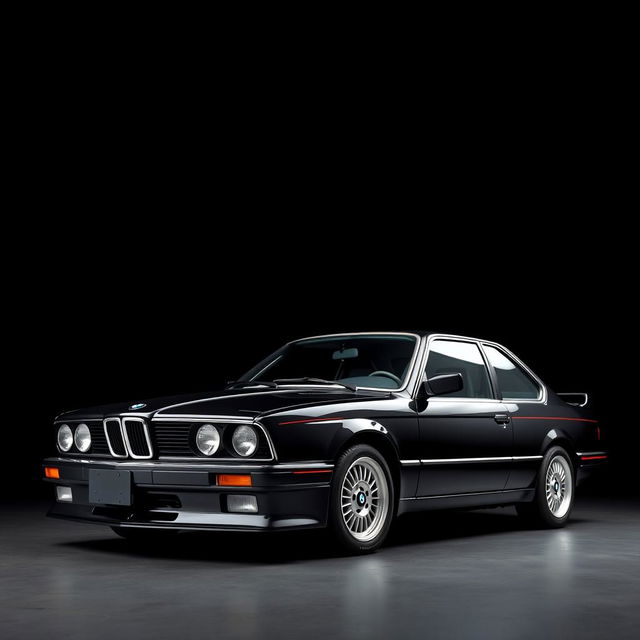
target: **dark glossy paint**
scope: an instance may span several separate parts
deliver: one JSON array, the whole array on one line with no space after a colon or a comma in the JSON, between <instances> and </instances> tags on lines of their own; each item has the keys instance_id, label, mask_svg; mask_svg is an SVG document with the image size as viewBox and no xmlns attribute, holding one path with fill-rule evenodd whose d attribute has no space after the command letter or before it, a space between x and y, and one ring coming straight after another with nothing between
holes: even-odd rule
<instances>
[{"instance_id":1,"label":"dark glossy paint","mask_svg":"<svg viewBox=\"0 0 640 640\"><path fill-rule=\"evenodd\" d=\"M132 526L192 528L245 528L255 530L325 525L332 465L340 453L357 442L368 442L386 455L399 490L398 511L444 507L471 507L531 500L540 458L552 444L562 444L573 457L579 480L602 461L580 461L578 453L604 451L595 420L588 409L569 405L547 388L543 401L502 401L494 372L490 370L494 398L466 399L426 396L423 380L429 340L436 334L420 333L419 351L405 390L385 392L314 387L272 390L263 388L229 390L210 395L203 394L137 401L147 404L142 410L132 411L129 403L73 411L58 417L57 423L133 414L149 420L152 442L154 419L179 418L186 422L199 419L224 420L225 415L259 422L269 434L277 459L267 464L244 459L222 462L200 457L179 460L123 461L98 459L89 454L59 454L43 464L61 467L61 480L48 482L75 485L81 504L56 504L50 515L115 524L126 522ZM141 504L154 501L156 494L173 494L182 506L160 506L156 511L178 515L172 520L157 521L151 511L122 512L96 509L86 498L88 475L91 468L115 468L132 470L135 497ZM259 515L225 514L225 497L231 492L258 494ZM216 487L216 473L250 472L255 480L251 490ZM325 471L313 472L315 463Z\"/></svg>"},{"instance_id":2,"label":"dark glossy paint","mask_svg":"<svg viewBox=\"0 0 640 640\"><path fill-rule=\"evenodd\" d=\"M437 397L425 401L424 407L419 413L420 435L419 456L421 460L438 460L498 457L511 457L513 453L513 433L508 424L497 423L494 416L507 415L506 405L496 400L478 401L465 401ZM461 462L443 464L439 462L424 463L421 469L418 496L430 496L504 490L513 464L509 461L489 463L481 462L465 463Z\"/></svg>"}]
</instances>

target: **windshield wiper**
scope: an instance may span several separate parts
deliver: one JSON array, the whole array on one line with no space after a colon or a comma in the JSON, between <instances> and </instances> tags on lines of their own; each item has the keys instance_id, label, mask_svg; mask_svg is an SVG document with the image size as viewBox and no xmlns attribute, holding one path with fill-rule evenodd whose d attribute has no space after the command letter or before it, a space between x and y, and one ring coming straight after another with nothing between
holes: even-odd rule
<instances>
[{"instance_id":1,"label":"windshield wiper","mask_svg":"<svg viewBox=\"0 0 640 640\"><path fill-rule=\"evenodd\" d=\"M301 377L299 378L283 378L274 380L275 383L284 384L294 384L301 383L329 385L337 385L355 392L357 390L355 386L333 380L329 380L312 377Z\"/></svg>"},{"instance_id":2,"label":"windshield wiper","mask_svg":"<svg viewBox=\"0 0 640 640\"><path fill-rule=\"evenodd\" d=\"M273 389L277 389L279 385L275 383L277 382L254 380L250 381L234 381L229 383L224 389L242 388L258 386L262 386L267 387Z\"/></svg>"}]
</instances>

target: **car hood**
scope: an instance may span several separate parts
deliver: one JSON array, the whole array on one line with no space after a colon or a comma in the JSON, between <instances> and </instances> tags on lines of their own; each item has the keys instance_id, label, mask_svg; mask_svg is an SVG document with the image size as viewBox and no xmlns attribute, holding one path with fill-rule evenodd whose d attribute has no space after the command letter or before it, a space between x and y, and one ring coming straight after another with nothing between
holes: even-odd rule
<instances>
[{"instance_id":1,"label":"car hood","mask_svg":"<svg viewBox=\"0 0 640 640\"><path fill-rule=\"evenodd\" d=\"M99 419L109 416L124 414L133 414L146 417L179 416L232 416L253 418L274 412L297 409L307 406L363 401L386 395L379 392L352 392L333 389L306 389L299 388L283 390L227 390L214 393L204 393L138 400L130 402L105 405L69 411L58 416L58 420L87 419Z\"/></svg>"}]
</instances>

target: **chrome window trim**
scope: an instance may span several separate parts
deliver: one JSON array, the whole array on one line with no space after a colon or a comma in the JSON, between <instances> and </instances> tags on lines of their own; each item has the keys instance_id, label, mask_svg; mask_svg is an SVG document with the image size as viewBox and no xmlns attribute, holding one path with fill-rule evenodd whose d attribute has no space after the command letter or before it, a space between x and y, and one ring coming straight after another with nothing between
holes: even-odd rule
<instances>
[{"instance_id":1,"label":"chrome window trim","mask_svg":"<svg viewBox=\"0 0 640 640\"><path fill-rule=\"evenodd\" d=\"M527 365L508 349L499 343L483 340L480 343L482 349L482 345L491 346L506 355L523 369L539 387L538 397L537 399L525 398L520 399L516 398L502 398L503 402L524 403L546 403L547 399L547 391L546 387L542 381ZM502 392L500 389L500 394L502 397Z\"/></svg>"},{"instance_id":2,"label":"chrome window trim","mask_svg":"<svg viewBox=\"0 0 640 640\"><path fill-rule=\"evenodd\" d=\"M426 381L426 367L430 351L431 343L437 340L471 343L477 346L485 368L491 390L495 392L486 357L481 347L481 340L463 336L457 336L446 334L431 334L426 337L425 349L422 366L419 367L418 386ZM434 399L456 401L483 401L500 402L499 398L473 397L454 397L434 396L429 398L430 401Z\"/></svg>"},{"instance_id":3,"label":"chrome window trim","mask_svg":"<svg viewBox=\"0 0 640 640\"><path fill-rule=\"evenodd\" d=\"M120 419L122 431L124 435L127 450L131 458L136 460L149 459L153 459L153 448L151 442L147 421L142 418L127 416ZM127 421L134 422L140 422L143 426L143 430L150 455L141 456L133 453L133 450L129 440L126 423Z\"/></svg>"},{"instance_id":4,"label":"chrome window trim","mask_svg":"<svg viewBox=\"0 0 640 640\"><path fill-rule=\"evenodd\" d=\"M271 438L265 427L258 420L233 416L223 416L187 415L169 414L168 416L156 415L151 422L164 422L189 423L198 422L216 424L235 424L239 425L244 424L257 428L262 432L268 445L271 458L239 458L245 460L254 460L257 462L266 462L277 461L277 457L275 451ZM192 460L199 457L194 452L193 456L158 456L158 460ZM221 461L238 461L239 457L211 457L210 460Z\"/></svg>"},{"instance_id":5,"label":"chrome window trim","mask_svg":"<svg viewBox=\"0 0 640 640\"><path fill-rule=\"evenodd\" d=\"M412 394L412 398L416 396L419 387L424 381L426 367L431 341L439 339L468 342L477 344L485 360L488 360L482 348L484 344L491 346L503 352L516 363L524 369L527 373L539 386L541 393L538 399L503 399L494 398L490 399L482 398L446 398L454 401L467 400L480 401L485 400L489 400L506 403L511 402L520 404L525 403L546 404L548 396L546 385L542 381L527 365L508 349L502 345L492 341L464 336L449 334L434 333L424 337L424 346L421 360L415 365L418 367L417 371L416 382ZM433 400L437 397L432 397L428 400Z\"/></svg>"},{"instance_id":6,"label":"chrome window trim","mask_svg":"<svg viewBox=\"0 0 640 640\"><path fill-rule=\"evenodd\" d=\"M588 394L583 392L556 392L556 395L560 397L564 402L568 404L572 404L565 400L564 396L584 396L584 403L579 403L575 406L583 407L587 405L589 400Z\"/></svg>"},{"instance_id":7,"label":"chrome window trim","mask_svg":"<svg viewBox=\"0 0 640 640\"><path fill-rule=\"evenodd\" d=\"M415 338L415 344L411 359L407 368L403 386L395 389L382 387L356 386L357 389L380 391L395 393L401 392L406 390L410 383L415 364L419 354L422 339L420 335L409 332L372 332L350 332L331 334L325 334L307 337L302 338L288 342L284 346L317 339L328 338L336 338L348 336L403 336ZM265 371L270 365L275 363L275 360L262 369L261 373ZM296 385L297 388L309 386L301 383L301 385ZM321 385L326 389L329 385Z\"/></svg>"},{"instance_id":8,"label":"chrome window trim","mask_svg":"<svg viewBox=\"0 0 640 640\"><path fill-rule=\"evenodd\" d=\"M119 459L123 459L128 458L128 450L127 441L124 435L123 426L121 421L119 417L109 417L103 419L103 428L107 442L108 447L111 454L113 458ZM110 439L107 427L107 422L117 422L123 439L124 446L126 453L123 455L116 454L113 449L111 445Z\"/></svg>"},{"instance_id":9,"label":"chrome window trim","mask_svg":"<svg viewBox=\"0 0 640 640\"><path fill-rule=\"evenodd\" d=\"M266 365L255 375L247 382L252 382L257 379L259 379L259 376L265 371L277 362L283 357L283 354L280 354L280 355Z\"/></svg>"}]
</instances>

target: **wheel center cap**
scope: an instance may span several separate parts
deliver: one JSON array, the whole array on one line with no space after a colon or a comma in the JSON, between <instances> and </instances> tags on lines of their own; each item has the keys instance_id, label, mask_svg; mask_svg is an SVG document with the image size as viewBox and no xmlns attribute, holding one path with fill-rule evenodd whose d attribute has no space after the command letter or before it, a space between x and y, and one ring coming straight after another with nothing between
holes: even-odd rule
<instances>
[{"instance_id":1,"label":"wheel center cap","mask_svg":"<svg viewBox=\"0 0 640 640\"><path fill-rule=\"evenodd\" d=\"M557 494L559 492L559 488L560 488L558 481L556 480L554 484L554 490Z\"/></svg>"},{"instance_id":2,"label":"wheel center cap","mask_svg":"<svg viewBox=\"0 0 640 640\"><path fill-rule=\"evenodd\" d=\"M364 493L360 492L357 497L357 501L359 505L364 506L366 501L366 498Z\"/></svg>"}]
</instances>

